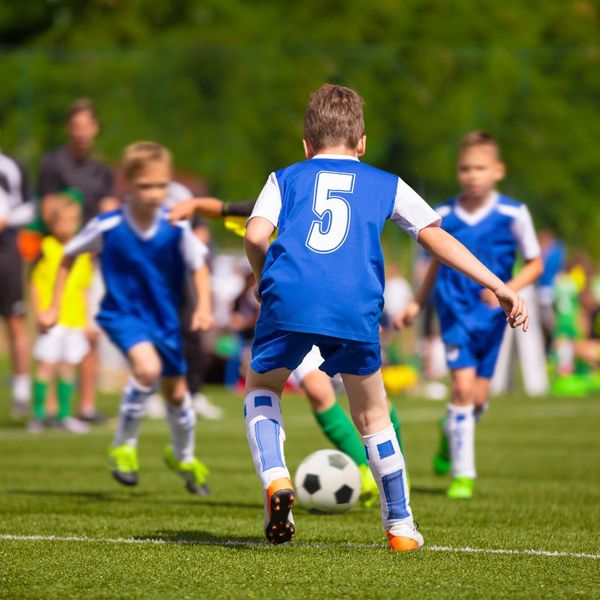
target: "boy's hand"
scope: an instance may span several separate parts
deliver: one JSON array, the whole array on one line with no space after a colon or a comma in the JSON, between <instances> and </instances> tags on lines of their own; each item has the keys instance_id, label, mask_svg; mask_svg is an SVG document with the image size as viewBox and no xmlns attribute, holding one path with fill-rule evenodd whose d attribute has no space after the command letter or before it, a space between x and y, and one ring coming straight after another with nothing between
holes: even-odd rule
<instances>
[{"instance_id":1,"label":"boy's hand","mask_svg":"<svg viewBox=\"0 0 600 600\"><path fill-rule=\"evenodd\" d=\"M261 304L262 302L262 301L259 290L259 286L257 283L254 288L254 295L258 303Z\"/></svg>"},{"instance_id":2,"label":"boy's hand","mask_svg":"<svg viewBox=\"0 0 600 600\"><path fill-rule=\"evenodd\" d=\"M50 329L57 323L58 319L58 310L52 307L51 307L39 314L37 318L37 325L40 332L43 333L47 332Z\"/></svg>"},{"instance_id":3,"label":"boy's hand","mask_svg":"<svg viewBox=\"0 0 600 600\"><path fill-rule=\"evenodd\" d=\"M418 302L412 301L405 308L396 318L394 321L394 326L397 330L401 330L412 325L416 319L420 312L421 306Z\"/></svg>"},{"instance_id":4,"label":"boy's hand","mask_svg":"<svg viewBox=\"0 0 600 600\"><path fill-rule=\"evenodd\" d=\"M525 333L528 329L528 323L529 321L527 309L524 299L504 284L496 289L494 293L500 305L507 316L507 320L512 329L522 326Z\"/></svg>"},{"instance_id":5,"label":"boy's hand","mask_svg":"<svg viewBox=\"0 0 600 600\"><path fill-rule=\"evenodd\" d=\"M179 221L191 218L196 210L196 199L190 199L178 203L172 207L169 213L168 218L171 223L175 223Z\"/></svg>"},{"instance_id":6,"label":"boy's hand","mask_svg":"<svg viewBox=\"0 0 600 600\"><path fill-rule=\"evenodd\" d=\"M214 320L212 314L202 309L197 309L194 313L192 317L191 326L191 331L202 331L204 332L210 330L214 324Z\"/></svg>"},{"instance_id":7,"label":"boy's hand","mask_svg":"<svg viewBox=\"0 0 600 600\"><path fill-rule=\"evenodd\" d=\"M481 301L485 303L489 308L496 308L500 305L498 299L494 293L490 290L486 288L481 292L480 297Z\"/></svg>"}]
</instances>

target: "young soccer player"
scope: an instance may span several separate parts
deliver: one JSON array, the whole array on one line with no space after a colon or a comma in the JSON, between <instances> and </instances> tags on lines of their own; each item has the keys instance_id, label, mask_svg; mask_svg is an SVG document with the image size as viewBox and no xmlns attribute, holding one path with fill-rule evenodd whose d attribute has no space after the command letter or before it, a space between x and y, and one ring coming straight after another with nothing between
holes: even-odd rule
<instances>
[{"instance_id":1,"label":"young soccer player","mask_svg":"<svg viewBox=\"0 0 600 600\"><path fill-rule=\"evenodd\" d=\"M28 430L34 433L41 431L46 420L46 403L49 389L56 377L56 391L58 403L57 421L60 427L75 433L85 433L88 429L87 424L71 416L74 381L74 367L80 364L90 349L85 330L87 326L87 297L92 280L93 268L89 254L82 254L76 259L66 282L57 324L51 329L39 335L36 341L33 353L36 360L35 376L33 386L33 407L34 419L28 423ZM36 315L40 315L50 306L57 274L63 257L65 245L71 241L80 229L82 216L82 205L67 193L57 194L48 215L48 226L50 233L41 240L41 252L33 268L31 276L31 299Z\"/></svg>"},{"instance_id":2,"label":"young soccer player","mask_svg":"<svg viewBox=\"0 0 600 600\"><path fill-rule=\"evenodd\" d=\"M195 415L185 381L186 366L183 355L179 312L187 270L192 273L199 303L192 320L194 328L205 330L212 325L208 268L203 262L207 250L186 226L176 226L169 223L162 209L171 175L171 157L168 150L154 142L139 142L125 148L122 164L128 190L128 198L123 208L92 219L83 231L67 245L57 279L52 306L40 319L47 328L56 322L65 283L76 256L84 252L98 253L106 291L97 320L109 337L128 359L133 373L122 394L119 426L109 455L115 480L125 485L137 485L139 469L136 446L145 403L160 377L163 397L167 400L168 418L172 435L172 446L166 447L165 458L167 465L184 479L187 488L191 493L206 494L207 469L194 455Z\"/></svg>"},{"instance_id":3,"label":"young soccer player","mask_svg":"<svg viewBox=\"0 0 600 600\"><path fill-rule=\"evenodd\" d=\"M398 318L397 325L402 327L413 322L431 290L435 285L436 302L448 364L452 379L452 394L446 418L442 423L443 433L439 451L434 462L435 471L443 475L452 469L452 481L447 493L450 498L467 499L472 497L476 474L475 465L474 436L475 424L487 407L491 380L505 329L505 317L493 293L433 258L415 299ZM456 174L462 193L437 207L437 212L443 219L442 228L460 241L515 292L535 281L542 272L540 249L530 215L526 206L497 192L496 187L505 174L498 143L493 137L481 131L475 131L466 135L460 143ZM513 278L513 269L517 252L521 253L525 261L523 268Z\"/></svg>"},{"instance_id":4,"label":"young soccer player","mask_svg":"<svg viewBox=\"0 0 600 600\"><path fill-rule=\"evenodd\" d=\"M311 406L316 422L323 433L336 448L350 456L358 467L361 477L361 488L360 503L366 507L372 507L377 503L379 496L377 485L369 468L363 444L357 431L347 414L337 400L335 391L329 376L318 368L324 360L317 347L313 347L300 364L291 374L291 380L303 390ZM226 226L237 234L245 236L245 222L251 214L257 201L224 204L220 199L203 197L185 200L172 207L169 217L173 222L191 218L194 214L213 219L224 219ZM390 402L390 417L399 443L402 448L400 419L395 408Z\"/></svg>"},{"instance_id":5,"label":"young soccer player","mask_svg":"<svg viewBox=\"0 0 600 600\"><path fill-rule=\"evenodd\" d=\"M450 235L438 227L440 218L401 178L359 162L366 149L362 100L352 89L327 84L310 97L304 125L304 147L307 160L270 174L246 228L246 251L256 277L262 305L253 346L244 406L247 435L255 467L264 489L264 529L267 539L276 545L290 540L296 531L291 513L294 492L284 457L285 434L279 400L286 380L315 344L325 360L319 368L330 375L341 373L349 399L352 417L362 437L370 467L379 487L383 525L392 549L402 551L420 549L424 540L415 527L409 502L404 460L390 420L380 369L379 324L383 302L384 272L380 236L385 220L390 219L413 236L433 255L475 279L494 293L508 314L512 326L527 325L527 314L523 301ZM278 238L270 244L271 235L278 227Z\"/></svg>"}]
</instances>

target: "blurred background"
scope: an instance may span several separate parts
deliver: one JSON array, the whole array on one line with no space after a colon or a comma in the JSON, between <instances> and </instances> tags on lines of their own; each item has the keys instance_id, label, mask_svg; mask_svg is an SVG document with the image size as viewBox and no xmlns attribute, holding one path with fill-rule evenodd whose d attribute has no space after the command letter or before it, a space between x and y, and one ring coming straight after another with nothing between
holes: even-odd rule
<instances>
[{"instance_id":1,"label":"blurred background","mask_svg":"<svg viewBox=\"0 0 600 600\"><path fill-rule=\"evenodd\" d=\"M64 141L65 110L76 97L91 97L97 105L102 129L95 151L114 165L124 145L136 139L156 139L173 150L178 168L205 182L210 193L228 200L254 199L269 172L301 158L302 120L308 94L325 81L356 87L366 100L369 162L398 173L433 204L455 192L454 165L456 142L466 131L482 127L499 138L509 174L503 189L529 204L538 227L550 227L573 248L585 249L597 258L600 254L600 211L591 210L600 194L598 159L600 80L600 3L594 0L506 1L381 0L367 5L362 1L248 2L233 0L29 0L0 4L0 143L2 148L23 160L33 177L42 154Z\"/></svg>"},{"instance_id":2,"label":"blurred background","mask_svg":"<svg viewBox=\"0 0 600 600\"><path fill-rule=\"evenodd\" d=\"M508 173L501 190L529 204L546 253L558 251L545 302L554 311L560 298L577 330L557 334L568 338L568 349L553 346L556 330L552 317L544 326L544 346L550 374L572 375L581 361L586 375L598 369L597 342L576 358L575 341L600 337L598 260L600 256L600 178L598 141L600 137L600 3L596 0L496 1L384 0L370 4L356 0L291 3L230 0L29 0L0 4L0 149L22 163L31 182L30 199L38 204L46 192L40 189L41 157L67 142L67 110L76 98L91 98L98 112L100 132L93 145L93 155L116 173L115 196L120 196L118 162L123 146L142 138L164 143L175 154L176 180L186 185L193 195L209 195L235 202L255 199L270 171L302 159L302 125L308 94L326 81L354 87L365 99L369 162L400 175L433 205L456 193L455 163L458 140L468 131L481 128L498 138ZM213 242L213 275L218 331L201 346L214 357L205 379L236 385L257 310L251 303L241 240L217 222L205 222L200 236ZM412 387L422 371L426 380L444 377L443 350L433 331L431 341L419 335L400 342L388 331L388 364L414 366L387 379L394 391ZM416 248L398 228L386 227L384 239L391 291L387 304L397 311L408 301L420 268ZM102 351L103 383L117 389L123 366L109 346ZM531 393L546 393L548 384L542 362L542 383ZM568 276L557 294L551 289L559 273ZM600 389L600 381L586 382L579 392ZM35 259L35 247L22 249L29 261ZM433 389L429 395L444 398L446 391ZM570 385L560 393L574 393ZM507 380L497 390L507 390Z\"/></svg>"}]
</instances>

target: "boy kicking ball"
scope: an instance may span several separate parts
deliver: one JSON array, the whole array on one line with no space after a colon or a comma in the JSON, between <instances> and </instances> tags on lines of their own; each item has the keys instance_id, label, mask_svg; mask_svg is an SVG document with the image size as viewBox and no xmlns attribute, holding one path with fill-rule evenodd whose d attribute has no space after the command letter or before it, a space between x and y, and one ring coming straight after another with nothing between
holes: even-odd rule
<instances>
[{"instance_id":1,"label":"boy kicking ball","mask_svg":"<svg viewBox=\"0 0 600 600\"><path fill-rule=\"evenodd\" d=\"M173 443L165 451L166 465L183 478L188 491L203 495L209 492L206 483L207 468L194 456L195 415L185 381L186 366L183 355L179 313L187 271L192 273L198 304L191 323L197 329L207 330L212 324L209 273L204 261L207 249L192 233L189 227L172 225L166 218L163 206L171 176L171 156L167 149L153 142L140 142L125 148L122 164L129 194L123 208L94 218L66 247L57 278L52 306L39 318L44 327L50 328L56 321L66 280L77 256L86 252L98 254L106 289L97 320L112 341L125 355L133 372L122 393L119 425L109 456L114 478L123 485L137 485L139 468L136 447L146 401L154 391L159 379L166 405Z\"/></svg>"},{"instance_id":2,"label":"boy kicking ball","mask_svg":"<svg viewBox=\"0 0 600 600\"><path fill-rule=\"evenodd\" d=\"M447 359L452 379L452 395L446 417L443 421L440 448L434 460L435 472L443 475L452 470L452 481L446 495L454 499L470 499L474 492L475 472L474 426L486 409L490 391L490 385L506 326L503 312L493 293L433 259L415 299L395 321L400 328L413 322L434 285L436 292L436 302ZM543 273L540 249L532 221L526 206L497 192L495 187L503 177L505 170L497 141L486 132L476 131L466 135L461 142L458 155L457 176L462 191L458 196L437 207L437 212L443 219L442 228L462 242L515 292L532 283ZM523 256L524 265L517 275L512 276L517 252Z\"/></svg>"},{"instance_id":3,"label":"boy kicking ball","mask_svg":"<svg viewBox=\"0 0 600 600\"><path fill-rule=\"evenodd\" d=\"M294 492L284 457L285 434L279 401L287 378L315 344L325 360L319 368L331 376L340 372L350 401L351 414L364 443L367 457L381 496L382 522L392 550L417 550L424 542L415 526L410 506L404 460L390 419L380 369L379 323L383 304L384 270L380 234L388 218L413 236L435 257L469 276L493 292L507 314L511 326L527 325L527 313L522 300L450 235L439 227L440 218L401 178L359 162L366 149L362 100L352 89L327 84L311 96L304 123L304 149L307 160L271 174L258 199L247 226L246 251L257 280L262 307L255 334L244 405L247 435L255 466L264 490L264 528L267 539L276 545L290 540L296 531L292 516ZM269 243L275 229L279 229L276 241Z\"/></svg>"}]
</instances>

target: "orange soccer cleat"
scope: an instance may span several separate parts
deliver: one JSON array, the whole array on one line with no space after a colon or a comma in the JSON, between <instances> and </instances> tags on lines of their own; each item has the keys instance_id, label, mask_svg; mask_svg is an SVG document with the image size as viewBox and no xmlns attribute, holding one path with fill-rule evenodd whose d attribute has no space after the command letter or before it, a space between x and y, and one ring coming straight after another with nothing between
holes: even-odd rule
<instances>
[{"instance_id":1,"label":"orange soccer cleat","mask_svg":"<svg viewBox=\"0 0 600 600\"><path fill-rule=\"evenodd\" d=\"M295 493L291 481L286 478L281 478L276 480L271 483L265 492L265 534L269 542L275 545L281 544L290 541L295 533L295 526L291 512L295 498Z\"/></svg>"}]
</instances>

